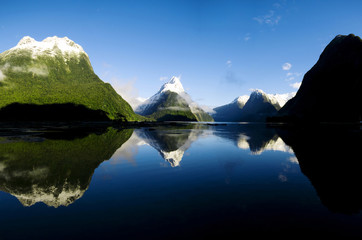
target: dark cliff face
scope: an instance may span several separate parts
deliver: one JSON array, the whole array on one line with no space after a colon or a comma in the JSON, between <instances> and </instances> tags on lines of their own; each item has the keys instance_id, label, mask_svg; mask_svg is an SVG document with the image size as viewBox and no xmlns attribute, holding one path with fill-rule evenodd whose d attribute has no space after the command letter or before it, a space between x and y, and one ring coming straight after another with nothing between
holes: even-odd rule
<instances>
[{"instance_id":1,"label":"dark cliff face","mask_svg":"<svg viewBox=\"0 0 362 240\"><path fill-rule=\"evenodd\" d=\"M232 102L232 103L215 108L214 107L215 114L213 114L213 117L215 121L224 122L238 122L240 119L241 111L244 106L245 105L239 106L238 103L236 101Z\"/></svg>"},{"instance_id":2,"label":"dark cliff face","mask_svg":"<svg viewBox=\"0 0 362 240\"><path fill-rule=\"evenodd\" d=\"M277 113L277 109L276 108L270 101L267 96L263 93L257 92L253 92L250 96L250 97L241 111L241 114L240 121L251 122L263 122L265 121L267 117L273 116Z\"/></svg>"},{"instance_id":3,"label":"dark cliff face","mask_svg":"<svg viewBox=\"0 0 362 240\"><path fill-rule=\"evenodd\" d=\"M302 173L308 177L315 189L322 203L331 211L341 213L348 214L359 213L362 209L362 197L359 190L362 182L362 163L358 157L360 154L360 147L361 135L358 127L354 127L342 125L338 127L331 128L327 126L318 127L314 128L312 127L285 129L277 129L277 132L284 142L292 148L298 160Z\"/></svg>"},{"instance_id":4,"label":"dark cliff face","mask_svg":"<svg viewBox=\"0 0 362 240\"><path fill-rule=\"evenodd\" d=\"M347 36L339 35L332 40L322 53L318 61L305 75L303 79L302 84L295 97L286 103L286 104L279 112L279 116L297 120L305 120L315 122L359 122L361 119L361 98L360 98L362 74L362 40L357 36L351 34Z\"/></svg>"}]
</instances>

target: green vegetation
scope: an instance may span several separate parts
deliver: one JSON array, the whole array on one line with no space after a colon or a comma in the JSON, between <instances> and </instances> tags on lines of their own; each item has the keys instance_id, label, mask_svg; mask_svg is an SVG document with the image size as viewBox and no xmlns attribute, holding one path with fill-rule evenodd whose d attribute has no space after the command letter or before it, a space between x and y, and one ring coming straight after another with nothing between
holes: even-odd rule
<instances>
[{"instance_id":1,"label":"green vegetation","mask_svg":"<svg viewBox=\"0 0 362 240\"><path fill-rule=\"evenodd\" d=\"M87 190L94 171L102 162L111 158L115 151L119 148L129 139L134 130L129 129L118 131L112 128L108 128L103 134L98 135L93 133L85 137L72 140L54 140L48 139L38 142L36 137L33 142L29 136L25 141L21 140L0 138L0 155L0 165L2 168L2 173L0 176L0 190L8 192L15 195L28 194L32 194L34 185L43 191L47 191L56 197L63 189L68 190L76 189Z\"/></svg>"},{"instance_id":2,"label":"green vegetation","mask_svg":"<svg viewBox=\"0 0 362 240\"><path fill-rule=\"evenodd\" d=\"M116 92L110 84L104 82L94 73L87 55L82 53L78 56L66 56L65 59L60 52L56 56L41 55L34 59L29 50L18 49L4 52L0 55L0 69L6 77L0 83L0 108L8 105L12 103L33 104L57 104L72 103L76 105L83 105L88 108L94 110L103 110L111 120L138 121L145 120L145 118L134 113L130 105L120 96Z\"/></svg>"},{"instance_id":3,"label":"green vegetation","mask_svg":"<svg viewBox=\"0 0 362 240\"><path fill-rule=\"evenodd\" d=\"M165 93L165 98L159 101L157 106L152 106L152 109L148 111L153 113L147 116L151 118L155 119L159 121L213 121L212 117L200 109L193 113L190 108L188 103L180 96L174 92L169 91Z\"/></svg>"}]
</instances>

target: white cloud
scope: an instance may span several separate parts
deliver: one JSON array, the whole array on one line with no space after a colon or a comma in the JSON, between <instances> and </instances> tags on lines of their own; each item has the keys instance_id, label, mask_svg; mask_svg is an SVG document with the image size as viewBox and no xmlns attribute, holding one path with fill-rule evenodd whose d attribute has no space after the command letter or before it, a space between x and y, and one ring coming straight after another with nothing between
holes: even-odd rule
<instances>
[{"instance_id":1,"label":"white cloud","mask_svg":"<svg viewBox=\"0 0 362 240\"><path fill-rule=\"evenodd\" d=\"M6 74L2 74L4 73L0 70L0 81L4 80L6 76L4 75Z\"/></svg>"},{"instance_id":2,"label":"white cloud","mask_svg":"<svg viewBox=\"0 0 362 240\"><path fill-rule=\"evenodd\" d=\"M288 180L288 179L285 175L284 176L281 172L278 176L279 181L283 182L287 182Z\"/></svg>"},{"instance_id":3,"label":"white cloud","mask_svg":"<svg viewBox=\"0 0 362 240\"><path fill-rule=\"evenodd\" d=\"M286 74L286 79L284 80L289 81L297 80L295 79L299 77L302 76L302 73L294 72L295 73L289 72Z\"/></svg>"},{"instance_id":4,"label":"white cloud","mask_svg":"<svg viewBox=\"0 0 362 240\"><path fill-rule=\"evenodd\" d=\"M299 163L298 159L294 156L292 156L288 158L288 161L292 163L299 164Z\"/></svg>"},{"instance_id":5,"label":"white cloud","mask_svg":"<svg viewBox=\"0 0 362 240\"><path fill-rule=\"evenodd\" d=\"M296 83L291 83L289 86L293 87L291 88L299 89L300 85L301 87L301 82L294 82Z\"/></svg>"},{"instance_id":6,"label":"white cloud","mask_svg":"<svg viewBox=\"0 0 362 240\"><path fill-rule=\"evenodd\" d=\"M249 33L245 34L244 39L244 41L249 41L251 39L251 35L252 34Z\"/></svg>"},{"instance_id":7,"label":"white cloud","mask_svg":"<svg viewBox=\"0 0 362 240\"><path fill-rule=\"evenodd\" d=\"M161 81L165 81L169 79L167 76L161 76L159 80Z\"/></svg>"},{"instance_id":8,"label":"white cloud","mask_svg":"<svg viewBox=\"0 0 362 240\"><path fill-rule=\"evenodd\" d=\"M116 78L111 79L111 83L116 92L129 103L134 110L144 101L144 99L139 97L138 94L138 90L134 85L136 80L134 79L124 83L124 81Z\"/></svg>"},{"instance_id":9,"label":"white cloud","mask_svg":"<svg viewBox=\"0 0 362 240\"><path fill-rule=\"evenodd\" d=\"M261 16L255 17L252 19L258 22L260 24L265 24L270 26L274 26L278 24L280 22L281 18L281 16L280 15L276 15L274 10L268 10L270 11L266 14Z\"/></svg>"},{"instance_id":10,"label":"white cloud","mask_svg":"<svg viewBox=\"0 0 362 240\"><path fill-rule=\"evenodd\" d=\"M215 112L212 107L205 105L199 105L200 108L204 111L210 114L216 113Z\"/></svg>"},{"instance_id":11,"label":"white cloud","mask_svg":"<svg viewBox=\"0 0 362 240\"><path fill-rule=\"evenodd\" d=\"M282 67L283 70L288 71L292 68L292 65L289 63L287 62L283 64Z\"/></svg>"},{"instance_id":12,"label":"white cloud","mask_svg":"<svg viewBox=\"0 0 362 240\"><path fill-rule=\"evenodd\" d=\"M27 70L37 75L45 77L49 75L49 73L47 67L48 66L42 65L44 66L36 67L31 67Z\"/></svg>"},{"instance_id":13,"label":"white cloud","mask_svg":"<svg viewBox=\"0 0 362 240\"><path fill-rule=\"evenodd\" d=\"M12 66L8 63L7 63L1 67L0 71L3 70L15 72L25 73L29 73L30 72L37 75L45 77L46 76L48 76L49 72L47 66L45 65L33 66L29 67L25 66ZM1 75L1 74L5 76L1 71L0 76L0 80L2 80Z\"/></svg>"},{"instance_id":14,"label":"white cloud","mask_svg":"<svg viewBox=\"0 0 362 240\"><path fill-rule=\"evenodd\" d=\"M231 67L232 65L232 64L231 60L230 60L226 61L226 63L227 67Z\"/></svg>"}]
</instances>

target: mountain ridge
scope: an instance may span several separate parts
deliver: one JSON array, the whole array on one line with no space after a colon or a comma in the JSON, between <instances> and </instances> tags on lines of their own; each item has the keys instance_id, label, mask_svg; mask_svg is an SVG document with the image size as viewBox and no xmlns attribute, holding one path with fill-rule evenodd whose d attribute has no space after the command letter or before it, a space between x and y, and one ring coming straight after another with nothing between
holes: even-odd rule
<instances>
[{"instance_id":1,"label":"mountain ridge","mask_svg":"<svg viewBox=\"0 0 362 240\"><path fill-rule=\"evenodd\" d=\"M113 88L109 83L104 83L94 72L88 56L80 45L77 44L68 38L49 37L39 42L28 36L21 39L16 46L0 54L0 69L1 73L0 86L0 109L12 103L41 105L46 104L69 104L82 105L91 110L99 110L104 111L110 120L137 121L145 118L135 114L130 106Z\"/></svg>"},{"instance_id":2,"label":"mountain ridge","mask_svg":"<svg viewBox=\"0 0 362 240\"><path fill-rule=\"evenodd\" d=\"M180 78L173 76L168 82L162 85L159 91L144 102L143 104L139 105L135 112L145 116L153 118L159 121L168 121L172 120L179 121L213 121L213 118L199 107L191 98L185 91L181 83Z\"/></svg>"},{"instance_id":3,"label":"mountain ridge","mask_svg":"<svg viewBox=\"0 0 362 240\"><path fill-rule=\"evenodd\" d=\"M252 121L265 121L266 117L275 115L277 110L279 110L285 103L285 102L295 94L294 92L282 94L268 94L263 91L259 89L254 89L250 95L250 96L245 95L235 98L231 103L214 108L215 113L212 115L216 121L229 122Z\"/></svg>"},{"instance_id":4,"label":"mountain ridge","mask_svg":"<svg viewBox=\"0 0 362 240\"><path fill-rule=\"evenodd\" d=\"M361 38L352 34L348 35L338 35L331 41L323 51L315 65L304 75L302 83L295 97L288 101L283 108L279 110L277 118L271 121L296 121L319 122L361 122L361 101L359 96L361 91L362 67L362 42ZM337 101L331 101L335 96L339 96Z\"/></svg>"}]
</instances>

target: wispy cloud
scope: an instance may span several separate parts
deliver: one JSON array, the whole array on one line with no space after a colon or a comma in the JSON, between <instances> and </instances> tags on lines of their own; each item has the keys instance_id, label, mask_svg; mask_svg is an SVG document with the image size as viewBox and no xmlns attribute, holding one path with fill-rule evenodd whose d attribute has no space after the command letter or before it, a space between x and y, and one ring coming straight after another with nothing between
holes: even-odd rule
<instances>
[{"instance_id":1,"label":"wispy cloud","mask_svg":"<svg viewBox=\"0 0 362 240\"><path fill-rule=\"evenodd\" d=\"M169 79L167 76L162 76L158 79L161 81L165 81Z\"/></svg>"},{"instance_id":2,"label":"wispy cloud","mask_svg":"<svg viewBox=\"0 0 362 240\"><path fill-rule=\"evenodd\" d=\"M0 80L2 80L5 78L5 74L1 71L8 71L22 73L32 73L39 76L45 77L49 75L48 67L47 66L43 64L44 65L23 66L13 66L8 63L4 64L6 65L0 66Z\"/></svg>"},{"instance_id":3,"label":"wispy cloud","mask_svg":"<svg viewBox=\"0 0 362 240\"><path fill-rule=\"evenodd\" d=\"M231 60L227 60L225 64L228 66L226 67L231 67L232 65L232 61Z\"/></svg>"},{"instance_id":4,"label":"wispy cloud","mask_svg":"<svg viewBox=\"0 0 362 240\"><path fill-rule=\"evenodd\" d=\"M249 33L245 34L244 39L245 42L249 41L251 39L251 35L252 34Z\"/></svg>"},{"instance_id":5,"label":"wispy cloud","mask_svg":"<svg viewBox=\"0 0 362 240\"><path fill-rule=\"evenodd\" d=\"M290 158L289 156L288 161L295 164L299 164L299 163L298 159L294 156L291 157Z\"/></svg>"},{"instance_id":6,"label":"wispy cloud","mask_svg":"<svg viewBox=\"0 0 362 240\"><path fill-rule=\"evenodd\" d=\"M296 72L288 72L286 75L286 79L284 80L288 81L292 81L296 79L301 76L302 76L302 73Z\"/></svg>"},{"instance_id":7,"label":"wispy cloud","mask_svg":"<svg viewBox=\"0 0 362 240\"><path fill-rule=\"evenodd\" d=\"M291 83L290 85L292 88L299 89L300 85L301 87L301 82L294 82L296 83Z\"/></svg>"},{"instance_id":8,"label":"wispy cloud","mask_svg":"<svg viewBox=\"0 0 362 240\"><path fill-rule=\"evenodd\" d=\"M121 79L116 78L112 78L111 83L113 87L119 95L123 98L130 104L133 109L136 109L144 100L145 99L139 97L138 94L138 90L135 86L136 79L128 80L130 81L125 81Z\"/></svg>"},{"instance_id":9,"label":"wispy cloud","mask_svg":"<svg viewBox=\"0 0 362 240\"><path fill-rule=\"evenodd\" d=\"M273 10L269 10L267 14L262 15L262 16L255 17L252 19L256 21L260 24L265 24L269 26L273 26L277 25L280 21L281 20L281 16L276 14L277 13Z\"/></svg>"},{"instance_id":10,"label":"wispy cloud","mask_svg":"<svg viewBox=\"0 0 362 240\"><path fill-rule=\"evenodd\" d=\"M288 71L292 68L292 64L287 62L282 65L282 69L285 71Z\"/></svg>"},{"instance_id":11,"label":"wispy cloud","mask_svg":"<svg viewBox=\"0 0 362 240\"><path fill-rule=\"evenodd\" d=\"M236 73L235 75L235 72L230 69L230 70L227 71L225 76L224 77L221 82L224 83L231 84L240 85L244 82L243 81Z\"/></svg>"},{"instance_id":12,"label":"wispy cloud","mask_svg":"<svg viewBox=\"0 0 362 240\"><path fill-rule=\"evenodd\" d=\"M216 113L215 112L212 107L205 105L199 105L200 108L204 111L210 114Z\"/></svg>"},{"instance_id":13,"label":"wispy cloud","mask_svg":"<svg viewBox=\"0 0 362 240\"><path fill-rule=\"evenodd\" d=\"M0 81L3 81L5 78L6 77L0 69Z\"/></svg>"}]
</instances>

